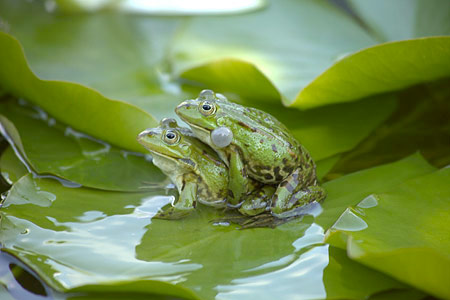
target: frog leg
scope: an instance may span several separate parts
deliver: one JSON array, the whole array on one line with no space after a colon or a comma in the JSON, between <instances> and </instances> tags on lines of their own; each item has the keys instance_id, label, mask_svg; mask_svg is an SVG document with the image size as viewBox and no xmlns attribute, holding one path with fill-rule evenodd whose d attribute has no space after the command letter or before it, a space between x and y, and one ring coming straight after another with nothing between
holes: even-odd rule
<instances>
[{"instance_id":1,"label":"frog leg","mask_svg":"<svg viewBox=\"0 0 450 300\"><path fill-rule=\"evenodd\" d=\"M181 189L179 197L177 202L171 205L170 207L159 212L153 218L164 219L179 219L184 217L191 213L194 209L196 204L197 188L198 186L196 182L186 181Z\"/></svg>"},{"instance_id":2,"label":"frog leg","mask_svg":"<svg viewBox=\"0 0 450 300\"><path fill-rule=\"evenodd\" d=\"M245 196L243 202L241 206L238 210L241 214L249 216L254 216L266 211L267 207L270 207L271 199L275 191L275 187L269 185L265 185L260 188Z\"/></svg>"},{"instance_id":3,"label":"frog leg","mask_svg":"<svg viewBox=\"0 0 450 300\"><path fill-rule=\"evenodd\" d=\"M319 202L326 197L326 191L320 186L319 186L315 177L315 172L311 174L311 169L303 169L298 168L293 172L283 181L279 185L272 199L272 205L271 210L272 214L280 218L284 218L283 213L306 205L314 201ZM286 214L284 215L291 216L290 214Z\"/></svg>"},{"instance_id":4,"label":"frog leg","mask_svg":"<svg viewBox=\"0 0 450 300\"><path fill-rule=\"evenodd\" d=\"M238 205L242 196L246 194L248 190L249 179L245 170L245 167L240 155L239 151L234 149L231 153L229 157L229 176L228 193L230 197L227 201L233 206Z\"/></svg>"}]
</instances>

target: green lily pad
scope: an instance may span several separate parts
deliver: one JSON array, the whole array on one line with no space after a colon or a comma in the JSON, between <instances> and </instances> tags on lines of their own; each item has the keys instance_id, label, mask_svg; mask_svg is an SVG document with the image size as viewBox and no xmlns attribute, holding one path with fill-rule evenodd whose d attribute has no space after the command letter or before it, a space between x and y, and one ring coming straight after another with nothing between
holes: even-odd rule
<instances>
[{"instance_id":1,"label":"green lily pad","mask_svg":"<svg viewBox=\"0 0 450 300\"><path fill-rule=\"evenodd\" d=\"M361 201L358 205L347 209L333 226L328 234L330 242L336 239L337 234L340 241L345 238L348 256L353 259L427 292L439 298L450 298L450 289L448 283L450 279L449 271L450 265L450 231L447 225L450 215L449 205L450 201L450 168L445 168L438 171L398 184L388 192L373 194Z\"/></svg>"},{"instance_id":2,"label":"green lily pad","mask_svg":"<svg viewBox=\"0 0 450 300\"><path fill-rule=\"evenodd\" d=\"M86 291L102 290L102 283L115 284L117 289L130 290L132 286L144 291L193 298L192 293L172 285L169 290L167 282L159 283L158 278L165 277L169 283L176 280L174 273L183 273L199 267L193 263L178 263L144 262L127 255L134 251L135 244L139 242L139 238L145 225L149 223L151 214L155 214L158 207L170 200L170 196L155 196L156 192L140 193L122 193L101 191L83 188L66 188L56 180L44 179L34 179L29 174L19 180L12 188L2 208L2 245L37 272L48 283L56 289L67 291L82 285L87 285ZM108 246L108 239L101 233L106 231L111 233ZM13 216L4 216L15 210L17 214ZM90 288L89 284L99 284L98 288ZM104 201L104 206L99 210L100 201ZM17 245L10 249L9 243ZM142 202L148 206L138 206ZM149 280L144 284L139 280ZM135 281L130 288L130 281ZM45 232L53 232L50 236ZM142 209L132 209L136 206ZM11 199L15 205L11 205Z\"/></svg>"},{"instance_id":3,"label":"green lily pad","mask_svg":"<svg viewBox=\"0 0 450 300\"><path fill-rule=\"evenodd\" d=\"M323 185L328 192L328 196L322 205L324 210L322 214L318 216L316 222L324 228L327 229L332 226L337 219L345 210L348 206L356 204L375 191L384 191L406 180L413 178L432 172L436 169L427 163L418 153L409 157L396 162L356 172L328 182Z\"/></svg>"},{"instance_id":4,"label":"green lily pad","mask_svg":"<svg viewBox=\"0 0 450 300\"><path fill-rule=\"evenodd\" d=\"M324 229L317 223L320 219L309 216L285 224L274 229L264 228L239 230L233 225L213 222L224 215L221 211L200 205L192 215L182 220L156 220L151 217L174 197L161 190L144 193L124 193L103 191L85 188L69 188L52 179L34 179L28 174L15 183L1 209L1 232L0 241L4 246L4 250L14 255L38 273L47 284L60 291L88 291L98 289L116 288L124 283L143 282L153 280L151 285L140 284L140 291L152 293L162 292L164 288L157 285L159 281L186 289L203 299L219 298L240 299L248 292L270 298L282 294L288 296L301 295L312 298L360 299L379 292L394 289L409 289L405 285L350 260L343 250L323 243ZM374 177L397 182L429 172L430 167L417 155L399 162L346 176L325 185L330 194L323 204L324 214L328 213L326 203L332 203L349 194L348 201L340 201L342 210L354 201L355 190L362 195L385 188L381 183L373 184ZM268 288L261 289L255 282L263 282Z\"/></svg>"},{"instance_id":5,"label":"green lily pad","mask_svg":"<svg viewBox=\"0 0 450 300\"><path fill-rule=\"evenodd\" d=\"M145 112L134 106L120 101L108 99L95 91L74 83L41 80L33 74L28 66L20 45L15 39L8 35L0 32L0 47L2 51L0 58L0 86L6 91L18 97L22 97L40 106L55 118L78 130L82 131L126 149L143 152L142 146L137 143L136 138L137 134L147 127L152 127L158 123Z\"/></svg>"},{"instance_id":6,"label":"green lily pad","mask_svg":"<svg viewBox=\"0 0 450 300\"><path fill-rule=\"evenodd\" d=\"M174 116L174 107L183 100L192 96L182 91L170 74L170 62L167 58L167 51L173 37L184 21L184 17L173 18L112 13L60 15L48 13L43 2L21 2L5 0L0 3L1 16L9 25L9 33L18 39L23 46L31 68L39 78L49 80L60 80L80 83L101 93L110 99L120 99L144 109L157 119ZM149 122L143 128L152 127L155 120ZM95 113L108 111L99 108ZM106 114L114 115L113 111ZM116 118L115 122L121 121ZM93 108L89 106L85 109Z\"/></svg>"},{"instance_id":7,"label":"green lily pad","mask_svg":"<svg viewBox=\"0 0 450 300\"><path fill-rule=\"evenodd\" d=\"M84 186L108 190L129 191L141 191L150 184L161 184L167 177L141 154L125 151L76 131L71 128L61 124L45 114L42 110L25 103L21 105L12 99L0 103L0 111L9 118L0 115L0 126L4 127L11 138L23 160L28 163L30 168L39 174L52 174ZM9 155L9 164L12 168L11 158ZM16 163L14 169L20 168ZM23 173L17 170L19 174Z\"/></svg>"},{"instance_id":8,"label":"green lily pad","mask_svg":"<svg viewBox=\"0 0 450 300\"><path fill-rule=\"evenodd\" d=\"M308 108L335 103L354 101L370 95L401 89L418 83L432 81L450 76L450 37L430 37L418 39L387 43L368 48L344 58L328 69L302 90L291 105L300 108Z\"/></svg>"}]
</instances>

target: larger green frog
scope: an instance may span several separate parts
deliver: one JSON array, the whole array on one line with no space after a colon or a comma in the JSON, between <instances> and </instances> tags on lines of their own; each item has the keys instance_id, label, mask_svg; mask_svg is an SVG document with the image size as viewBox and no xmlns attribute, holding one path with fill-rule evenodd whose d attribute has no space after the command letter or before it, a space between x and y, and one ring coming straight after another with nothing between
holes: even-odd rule
<instances>
[{"instance_id":1,"label":"larger green frog","mask_svg":"<svg viewBox=\"0 0 450 300\"><path fill-rule=\"evenodd\" d=\"M195 138L191 130L187 128L179 127L175 119L163 119L158 127L148 129L139 134L138 141L153 154L153 163L165 173L177 187L179 194L177 201L168 208L158 213L155 217L165 219L176 219L184 217L194 210L197 202L211 206L220 207L227 207L229 198L228 189L228 169L211 148ZM259 182L251 181L249 191L242 197L247 199L248 205L238 209L244 214L255 214L264 211L270 198L274 191L272 186L264 186Z\"/></svg>"},{"instance_id":2,"label":"larger green frog","mask_svg":"<svg viewBox=\"0 0 450 300\"><path fill-rule=\"evenodd\" d=\"M176 109L177 115L189 125L196 136L205 143L212 147L229 167L229 189L233 195L231 199L234 204L238 204L242 194L247 194L249 177L266 184L277 184L277 189L272 198L270 210L273 215L279 218L287 218L293 216L295 211L301 211L302 207L314 201L319 202L327 196L324 189L318 185L315 164L307 150L298 142L284 125L271 115L262 111L230 102L224 97L209 90L203 90L197 99L187 100L178 105ZM243 205L250 207L245 201Z\"/></svg>"}]
</instances>

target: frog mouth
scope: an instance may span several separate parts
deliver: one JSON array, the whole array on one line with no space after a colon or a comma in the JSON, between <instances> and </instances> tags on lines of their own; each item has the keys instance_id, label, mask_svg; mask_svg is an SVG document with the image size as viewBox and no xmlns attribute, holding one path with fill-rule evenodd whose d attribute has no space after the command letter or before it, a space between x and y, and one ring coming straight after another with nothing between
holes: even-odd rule
<instances>
[{"instance_id":1,"label":"frog mouth","mask_svg":"<svg viewBox=\"0 0 450 300\"><path fill-rule=\"evenodd\" d=\"M152 157L157 156L158 156L165 159L174 161L175 163L179 158L165 154L160 152L154 151L152 151Z\"/></svg>"},{"instance_id":2,"label":"frog mouth","mask_svg":"<svg viewBox=\"0 0 450 300\"><path fill-rule=\"evenodd\" d=\"M199 130L203 132L207 132L207 133L211 132L212 129L209 129L202 127L201 126L190 123L189 122L189 126L190 126L196 129L197 130Z\"/></svg>"}]
</instances>

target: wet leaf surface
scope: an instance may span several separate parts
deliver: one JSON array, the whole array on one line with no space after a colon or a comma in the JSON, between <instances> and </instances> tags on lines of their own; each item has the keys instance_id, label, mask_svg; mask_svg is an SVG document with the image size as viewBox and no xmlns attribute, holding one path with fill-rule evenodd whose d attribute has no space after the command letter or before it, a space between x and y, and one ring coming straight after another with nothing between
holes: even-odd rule
<instances>
[{"instance_id":1,"label":"wet leaf surface","mask_svg":"<svg viewBox=\"0 0 450 300\"><path fill-rule=\"evenodd\" d=\"M11 99L0 103L0 111L4 116L8 116L8 120L0 119L0 124L9 126L7 130L11 137L18 150L31 169L42 175L49 174L54 175L84 186L108 190L129 191L142 191L148 185L162 184L166 177L144 155L123 150L79 132L56 121L40 109L22 101L22 105ZM10 155L4 160L10 161L14 159ZM17 134L13 134L12 125ZM20 168L24 168L18 164L14 164Z\"/></svg>"},{"instance_id":2,"label":"wet leaf surface","mask_svg":"<svg viewBox=\"0 0 450 300\"><path fill-rule=\"evenodd\" d=\"M348 259L344 251L323 243L324 233L320 219L309 216L289 222L274 229L266 228L237 230L237 226L210 222L224 215L220 211L200 205L193 216L177 221L151 219L157 210L173 199L162 190L144 193L125 193L101 191L87 188L68 188L51 179L34 179L28 175L15 183L2 208L1 239L5 251L13 254L33 269L51 286L59 290L72 291L86 291L98 285L114 285L132 280L142 282L143 292L159 291L158 282L170 283L188 289L203 299L220 298L235 299L249 293L269 299L281 293L288 295L302 295L306 298L339 298L358 299L374 293L394 288L407 288L394 280ZM359 191L361 201L365 194L380 190L384 186L368 185L375 178L395 177L399 181L429 172L431 168L417 155L396 163L368 170L341 178L336 186L330 182L326 187L330 195L324 202L324 214L328 211L326 203L334 204L339 196L348 200L340 202L342 211L355 201L354 191ZM271 288L262 290L258 287L257 282L264 282ZM153 280L153 284L145 285L145 280ZM335 210L335 219L342 212ZM341 186L348 186L348 191L342 190Z\"/></svg>"},{"instance_id":3,"label":"wet leaf surface","mask_svg":"<svg viewBox=\"0 0 450 300\"><path fill-rule=\"evenodd\" d=\"M450 188L448 183L450 179L450 168L445 168L434 172L405 182L397 185L389 191L382 193L378 192L367 197L356 206L348 208L340 217L328 233L330 242L334 239L341 246L346 246L349 257L355 260L427 292L439 298L449 298L450 290L447 284L450 279L448 271L450 264L450 233L447 224L450 217Z\"/></svg>"}]
</instances>

